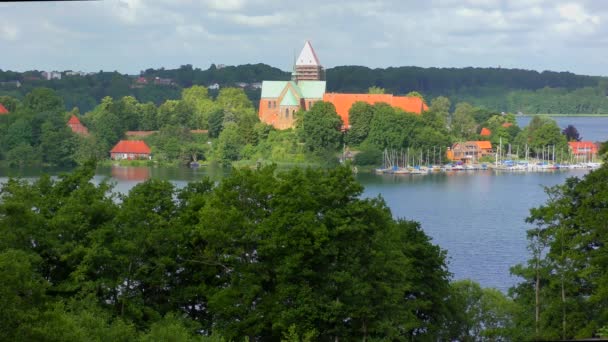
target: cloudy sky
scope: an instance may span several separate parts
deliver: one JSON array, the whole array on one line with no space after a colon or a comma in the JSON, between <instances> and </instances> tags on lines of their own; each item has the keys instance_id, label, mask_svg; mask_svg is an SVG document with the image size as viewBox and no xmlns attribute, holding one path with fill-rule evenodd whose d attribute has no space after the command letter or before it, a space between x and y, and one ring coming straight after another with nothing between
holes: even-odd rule
<instances>
[{"instance_id":1,"label":"cloudy sky","mask_svg":"<svg viewBox=\"0 0 608 342\"><path fill-rule=\"evenodd\" d=\"M287 71L306 39L311 40L322 64L327 67L342 65L363 65L371 67L406 66L437 67L495 67L563 71L594 75L608 75L608 1L592 0L380 0L374 1L346 0L105 0L88 2L24 3L0 3L0 69L21 71L34 69L47 70L117 71L133 74L150 67L174 68L186 63L205 69L212 63L231 65L263 62Z\"/></svg>"}]
</instances>

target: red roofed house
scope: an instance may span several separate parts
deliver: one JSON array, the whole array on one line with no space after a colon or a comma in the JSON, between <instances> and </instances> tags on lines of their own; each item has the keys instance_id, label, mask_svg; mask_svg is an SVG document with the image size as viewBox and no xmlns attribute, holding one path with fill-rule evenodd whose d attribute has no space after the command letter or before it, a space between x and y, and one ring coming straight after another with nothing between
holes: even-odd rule
<instances>
[{"instance_id":1,"label":"red roofed house","mask_svg":"<svg viewBox=\"0 0 608 342\"><path fill-rule=\"evenodd\" d=\"M569 147L573 155L579 159L589 159L596 156L598 152L598 144L588 141L572 141L568 143Z\"/></svg>"},{"instance_id":2,"label":"red roofed house","mask_svg":"<svg viewBox=\"0 0 608 342\"><path fill-rule=\"evenodd\" d=\"M509 127L513 126L513 123L507 122L506 122L501 125L501 126L505 128L509 128Z\"/></svg>"},{"instance_id":3,"label":"red roofed house","mask_svg":"<svg viewBox=\"0 0 608 342\"><path fill-rule=\"evenodd\" d=\"M394 107L399 108L407 112L419 114L428 109L428 107L421 98L412 96L394 96L391 94L351 94L329 93L325 93L323 97L323 101L332 103L335 106L337 114L341 117L345 128L349 128L349 110L355 102L365 102L369 104L382 103L386 103Z\"/></svg>"},{"instance_id":4,"label":"red roofed house","mask_svg":"<svg viewBox=\"0 0 608 342\"><path fill-rule=\"evenodd\" d=\"M9 114L9 112L0 102L0 115L4 115Z\"/></svg>"},{"instance_id":5,"label":"red roofed house","mask_svg":"<svg viewBox=\"0 0 608 342\"><path fill-rule=\"evenodd\" d=\"M484 136L486 137L491 136L492 133L491 130L485 127L483 127L480 133L480 136Z\"/></svg>"},{"instance_id":6,"label":"red roofed house","mask_svg":"<svg viewBox=\"0 0 608 342\"><path fill-rule=\"evenodd\" d=\"M455 143L452 147L447 153L448 159L454 160L458 160L462 161L466 163L470 163L476 161L485 156L493 155L492 145L490 141L469 141L463 142Z\"/></svg>"},{"instance_id":7,"label":"red roofed house","mask_svg":"<svg viewBox=\"0 0 608 342\"><path fill-rule=\"evenodd\" d=\"M127 160L142 159L150 159L151 150L145 142L141 140L120 140L114 147L110 152L111 156L111 159L116 160L129 159Z\"/></svg>"},{"instance_id":8,"label":"red roofed house","mask_svg":"<svg viewBox=\"0 0 608 342\"><path fill-rule=\"evenodd\" d=\"M74 133L83 135L87 135L89 134L88 130L80 121L75 115L72 115L67 123L68 125Z\"/></svg>"}]
</instances>

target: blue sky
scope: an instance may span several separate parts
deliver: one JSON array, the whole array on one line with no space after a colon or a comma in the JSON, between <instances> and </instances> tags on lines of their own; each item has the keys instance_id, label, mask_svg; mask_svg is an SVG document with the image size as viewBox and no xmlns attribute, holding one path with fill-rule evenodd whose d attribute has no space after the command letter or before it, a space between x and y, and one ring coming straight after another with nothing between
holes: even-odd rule
<instances>
[{"instance_id":1,"label":"blue sky","mask_svg":"<svg viewBox=\"0 0 608 342\"><path fill-rule=\"evenodd\" d=\"M106 0L89 2L23 3L0 3L0 69L22 71L35 69L46 70L116 71L133 74L148 68L174 68L186 63L206 70L211 63L231 65L262 62L287 70L307 39L311 40L322 64L326 67L341 65L363 65L371 67L406 66L437 67L495 67L563 71L593 75L608 75L608 1L514 0L435 0L420 1L303 0Z\"/></svg>"}]
</instances>

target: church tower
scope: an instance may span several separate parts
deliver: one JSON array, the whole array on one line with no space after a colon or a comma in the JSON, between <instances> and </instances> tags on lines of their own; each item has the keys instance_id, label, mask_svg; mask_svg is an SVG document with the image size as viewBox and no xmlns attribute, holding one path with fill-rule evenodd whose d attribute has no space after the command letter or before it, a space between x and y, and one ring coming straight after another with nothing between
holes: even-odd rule
<instances>
[{"instance_id":1,"label":"church tower","mask_svg":"<svg viewBox=\"0 0 608 342\"><path fill-rule=\"evenodd\" d=\"M304 46L299 56L296 61L295 66L295 70L293 77L295 81L302 81L306 80L315 81L320 81L325 79L324 70L320 63L318 58L310 42L311 41L306 41Z\"/></svg>"}]
</instances>

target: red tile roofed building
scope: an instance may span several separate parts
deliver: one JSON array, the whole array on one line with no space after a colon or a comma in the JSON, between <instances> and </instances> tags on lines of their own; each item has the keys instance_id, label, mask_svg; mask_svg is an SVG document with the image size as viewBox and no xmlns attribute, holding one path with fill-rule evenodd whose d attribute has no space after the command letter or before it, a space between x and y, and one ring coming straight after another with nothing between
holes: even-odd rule
<instances>
[{"instance_id":1,"label":"red tile roofed building","mask_svg":"<svg viewBox=\"0 0 608 342\"><path fill-rule=\"evenodd\" d=\"M120 140L114 147L110 152L111 156L111 159L116 160L126 159L130 160L139 159L150 159L151 150L145 142L141 140Z\"/></svg>"},{"instance_id":2,"label":"red tile roofed building","mask_svg":"<svg viewBox=\"0 0 608 342\"><path fill-rule=\"evenodd\" d=\"M492 146L490 141L469 141L465 142L460 142L453 144L452 149L447 151L447 155L448 159L453 160L458 160L462 161L466 163L475 162L481 158L493 154Z\"/></svg>"},{"instance_id":3,"label":"red tile roofed building","mask_svg":"<svg viewBox=\"0 0 608 342\"><path fill-rule=\"evenodd\" d=\"M420 114L424 111L428 109L428 107L421 98L412 96L394 96L390 94L352 94L330 93L325 93L323 97L323 101L332 103L335 106L337 114L342 118L345 128L349 128L349 110L355 102L365 102L369 104L382 103L386 103L392 106L403 110L410 113Z\"/></svg>"},{"instance_id":4,"label":"red tile roofed building","mask_svg":"<svg viewBox=\"0 0 608 342\"><path fill-rule=\"evenodd\" d=\"M589 157L596 156L598 152L598 146L596 143L589 141L572 141L568 143L569 147L573 155L577 157Z\"/></svg>"},{"instance_id":5,"label":"red tile roofed building","mask_svg":"<svg viewBox=\"0 0 608 342\"><path fill-rule=\"evenodd\" d=\"M485 136L486 137L491 136L492 133L491 130L485 127L483 127L480 133L481 136Z\"/></svg>"},{"instance_id":6,"label":"red tile roofed building","mask_svg":"<svg viewBox=\"0 0 608 342\"><path fill-rule=\"evenodd\" d=\"M501 126L505 128L509 128L509 127L513 126L513 123L507 122L506 122L501 125Z\"/></svg>"},{"instance_id":7,"label":"red tile roofed building","mask_svg":"<svg viewBox=\"0 0 608 342\"><path fill-rule=\"evenodd\" d=\"M75 115L72 115L69 120L67 124L75 134L87 135L89 134L88 130L80 121Z\"/></svg>"},{"instance_id":8,"label":"red tile roofed building","mask_svg":"<svg viewBox=\"0 0 608 342\"><path fill-rule=\"evenodd\" d=\"M9 114L9 112L0 102L0 115L5 115Z\"/></svg>"}]
</instances>

